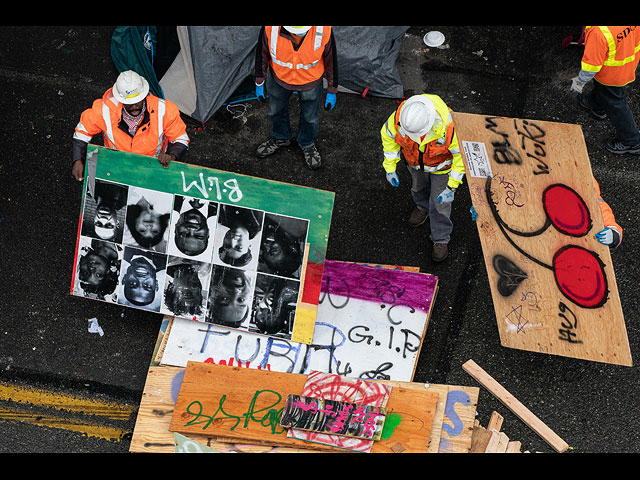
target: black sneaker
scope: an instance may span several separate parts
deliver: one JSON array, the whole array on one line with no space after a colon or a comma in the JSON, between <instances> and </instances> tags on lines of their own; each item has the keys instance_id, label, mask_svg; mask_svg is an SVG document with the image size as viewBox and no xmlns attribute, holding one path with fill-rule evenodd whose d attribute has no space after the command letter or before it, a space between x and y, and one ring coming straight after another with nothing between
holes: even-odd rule
<instances>
[{"instance_id":1,"label":"black sneaker","mask_svg":"<svg viewBox=\"0 0 640 480\"><path fill-rule=\"evenodd\" d=\"M631 145L626 145L617 140L610 140L606 142L605 147L607 150L615 154L633 154L637 155L640 154L640 143L630 146Z\"/></svg>"},{"instance_id":2,"label":"black sneaker","mask_svg":"<svg viewBox=\"0 0 640 480\"><path fill-rule=\"evenodd\" d=\"M281 140L271 137L266 141L259 145L256 154L257 158L264 158L276 152L280 147L284 147L290 145L291 142L288 140Z\"/></svg>"},{"instance_id":3,"label":"black sneaker","mask_svg":"<svg viewBox=\"0 0 640 480\"><path fill-rule=\"evenodd\" d=\"M321 157L314 144L312 146L302 149L303 151L305 161L308 167L313 170L320 168L321 164Z\"/></svg>"},{"instance_id":4,"label":"black sneaker","mask_svg":"<svg viewBox=\"0 0 640 480\"><path fill-rule=\"evenodd\" d=\"M600 120L602 120L606 118L606 114L603 112L598 112L591 107L588 103L587 99L585 98L583 94L579 94L578 97L578 102L579 106L580 106L588 111L596 118Z\"/></svg>"}]
</instances>

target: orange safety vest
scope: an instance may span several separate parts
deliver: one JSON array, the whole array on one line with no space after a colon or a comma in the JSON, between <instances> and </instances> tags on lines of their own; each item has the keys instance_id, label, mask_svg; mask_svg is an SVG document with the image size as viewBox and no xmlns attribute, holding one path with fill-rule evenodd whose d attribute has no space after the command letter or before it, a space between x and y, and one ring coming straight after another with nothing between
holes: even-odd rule
<instances>
[{"instance_id":1,"label":"orange safety vest","mask_svg":"<svg viewBox=\"0 0 640 480\"><path fill-rule=\"evenodd\" d=\"M438 139L435 139L425 145L424 152L419 149L420 145L416 142L407 136L403 137L399 132L399 124L400 114L404 101L396 111L395 120L395 125L396 129L395 142L401 146L403 156L407 163L413 167L420 166L426 166L433 167L453 158L453 154L448 150L453 138L454 130L453 121L447 126L445 140L444 144L437 144Z\"/></svg>"},{"instance_id":2,"label":"orange safety vest","mask_svg":"<svg viewBox=\"0 0 640 480\"><path fill-rule=\"evenodd\" d=\"M595 79L602 84L612 86L623 86L635 80L635 72L640 56L640 28L636 26L588 26L585 31L585 47L580 68L587 71L596 72Z\"/></svg>"},{"instance_id":3,"label":"orange safety vest","mask_svg":"<svg viewBox=\"0 0 640 480\"><path fill-rule=\"evenodd\" d=\"M265 26L265 30L271 59L271 67L274 74L285 83L292 85L305 85L321 78L324 73L323 53L331 35L331 26L312 26L296 49L290 40L280 36L281 26Z\"/></svg>"},{"instance_id":4,"label":"orange safety vest","mask_svg":"<svg viewBox=\"0 0 640 480\"><path fill-rule=\"evenodd\" d=\"M618 232L620 236L620 240L622 241L623 233L623 229L617 222L614 214L609 204L602 198L600 188L598 183L594 177L594 181L598 202L603 219L603 223L605 227L614 227Z\"/></svg>"},{"instance_id":5,"label":"orange safety vest","mask_svg":"<svg viewBox=\"0 0 640 480\"><path fill-rule=\"evenodd\" d=\"M105 147L117 150L155 157L160 153L166 151L167 143L177 141L188 146L189 141L186 131L186 126L180 117L180 113L176 105L169 101L163 100L149 93L146 98L146 109L148 113L148 122L139 125L133 137L119 127L122 117L122 104L115 99L110 88L101 99L95 100L91 108L84 111L75 130L74 137L87 142L95 135L102 132Z\"/></svg>"}]
</instances>

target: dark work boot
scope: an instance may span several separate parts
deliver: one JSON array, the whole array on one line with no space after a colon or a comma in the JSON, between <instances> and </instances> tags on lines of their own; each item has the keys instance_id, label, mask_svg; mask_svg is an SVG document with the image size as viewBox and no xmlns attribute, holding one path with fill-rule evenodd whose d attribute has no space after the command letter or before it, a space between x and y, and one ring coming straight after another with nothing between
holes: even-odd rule
<instances>
[{"instance_id":1,"label":"dark work boot","mask_svg":"<svg viewBox=\"0 0 640 480\"><path fill-rule=\"evenodd\" d=\"M429 213L420 209L416 206L411 213L408 219L408 224L413 227L418 227L425 223L429 215Z\"/></svg>"},{"instance_id":2,"label":"dark work boot","mask_svg":"<svg viewBox=\"0 0 640 480\"><path fill-rule=\"evenodd\" d=\"M448 245L445 243L434 243L432 250L432 259L436 262L440 262L446 259L448 255Z\"/></svg>"}]
</instances>

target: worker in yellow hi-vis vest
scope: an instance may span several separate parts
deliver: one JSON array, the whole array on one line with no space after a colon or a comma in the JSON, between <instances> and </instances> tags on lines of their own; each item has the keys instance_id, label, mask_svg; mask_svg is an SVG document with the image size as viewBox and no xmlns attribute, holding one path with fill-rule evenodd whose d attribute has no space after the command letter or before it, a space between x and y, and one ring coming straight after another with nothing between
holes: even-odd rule
<instances>
[{"instance_id":1,"label":"worker in yellow hi-vis vest","mask_svg":"<svg viewBox=\"0 0 640 480\"><path fill-rule=\"evenodd\" d=\"M465 169L451 115L451 110L438 95L420 94L411 97L405 101L390 115L380 130L384 155L383 166L388 182L396 188L399 184L399 177L396 171L397 163L403 160L406 164L412 180L411 194L416 205L409 217L409 225L416 227L421 225L429 218L432 243L432 259L437 262L442 261L448 256L448 245L453 226L450 216L455 193L464 179Z\"/></svg>"}]
</instances>

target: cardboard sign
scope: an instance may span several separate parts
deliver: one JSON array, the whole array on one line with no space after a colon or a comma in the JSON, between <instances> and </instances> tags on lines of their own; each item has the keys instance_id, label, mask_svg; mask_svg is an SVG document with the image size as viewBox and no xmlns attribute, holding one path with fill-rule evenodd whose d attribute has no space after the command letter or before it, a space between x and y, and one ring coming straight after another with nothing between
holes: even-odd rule
<instances>
[{"instance_id":1,"label":"cardboard sign","mask_svg":"<svg viewBox=\"0 0 640 480\"><path fill-rule=\"evenodd\" d=\"M293 428L332 435L336 435L373 440L380 440L386 412L384 408L325 399L288 394L280 420L280 425L287 428Z\"/></svg>"}]
</instances>

